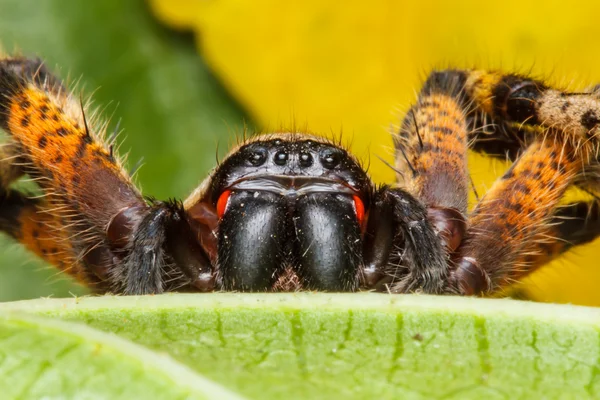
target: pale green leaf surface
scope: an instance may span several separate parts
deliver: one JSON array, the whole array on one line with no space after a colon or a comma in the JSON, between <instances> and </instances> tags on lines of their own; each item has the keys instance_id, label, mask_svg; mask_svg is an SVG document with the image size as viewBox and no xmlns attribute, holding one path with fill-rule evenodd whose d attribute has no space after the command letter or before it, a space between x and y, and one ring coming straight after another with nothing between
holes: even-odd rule
<instances>
[{"instance_id":1,"label":"pale green leaf surface","mask_svg":"<svg viewBox=\"0 0 600 400\"><path fill-rule=\"evenodd\" d=\"M170 355L226 387L254 399L299 398L321 399L400 398L425 399L579 398L600 398L600 378L598 374L600 309L502 300L410 295L396 296L381 294L244 294L170 295L143 297L110 297L29 301L5 304L0 309L21 310L83 322L93 327L110 332Z\"/></svg>"},{"instance_id":2,"label":"pale green leaf surface","mask_svg":"<svg viewBox=\"0 0 600 400\"><path fill-rule=\"evenodd\" d=\"M2 399L197 399L242 399L208 380L167 356L146 349L112 334L107 334L80 324L16 313L2 312L0 316L0 391Z\"/></svg>"}]
</instances>

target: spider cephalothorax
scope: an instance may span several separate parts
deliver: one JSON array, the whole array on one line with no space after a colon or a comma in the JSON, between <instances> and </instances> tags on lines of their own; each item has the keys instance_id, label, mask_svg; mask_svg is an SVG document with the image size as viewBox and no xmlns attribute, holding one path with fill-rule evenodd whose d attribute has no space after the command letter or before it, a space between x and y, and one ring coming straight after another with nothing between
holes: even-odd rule
<instances>
[{"instance_id":1,"label":"spider cephalothorax","mask_svg":"<svg viewBox=\"0 0 600 400\"><path fill-rule=\"evenodd\" d=\"M190 209L191 213L200 206L217 205L216 212L219 219L217 247L218 285L227 290L267 290L275 287L284 288L295 282L303 287L324 290L355 290L358 286L358 272L361 261L360 240L365 205L370 199L371 185L365 173L349 154L320 140L294 135L276 135L262 138L239 148L221 164L214 174L207 192Z\"/></svg>"},{"instance_id":2,"label":"spider cephalothorax","mask_svg":"<svg viewBox=\"0 0 600 400\"><path fill-rule=\"evenodd\" d=\"M0 61L0 122L12 140L2 148L0 227L49 262L79 278L100 293L145 294L176 290L199 291L226 290L249 291L297 290L353 291L361 289L385 290L397 293L420 291L431 293L486 294L499 290L511 281L520 278L575 245L590 241L600 233L599 210L596 201L557 206L566 189L575 184L595 195L599 190L597 141L600 106L597 92L573 93L560 91L523 76L480 71L445 71L432 73L394 138L397 152L398 185L375 186L357 160L341 146L321 138L299 133L256 135L235 148L187 200L162 202L143 198L115 158L112 144L104 144L93 123L87 121L80 104L38 60L7 58ZM467 206L469 179L466 154L470 142L475 150L508 157L515 163L468 214ZM45 197L30 198L8 186L25 173L36 179Z\"/></svg>"}]
</instances>

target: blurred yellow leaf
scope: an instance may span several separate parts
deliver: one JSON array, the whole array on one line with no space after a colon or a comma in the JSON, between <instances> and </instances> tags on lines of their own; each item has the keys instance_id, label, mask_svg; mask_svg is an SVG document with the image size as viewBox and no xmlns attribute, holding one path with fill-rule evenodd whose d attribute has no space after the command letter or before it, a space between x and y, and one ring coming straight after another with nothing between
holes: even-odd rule
<instances>
[{"instance_id":1,"label":"blurred yellow leaf","mask_svg":"<svg viewBox=\"0 0 600 400\"><path fill-rule=\"evenodd\" d=\"M393 181L393 173L376 156L392 161L389 126L398 122L402 112L415 98L415 92L430 69L434 67L467 67L500 68L532 73L576 89L600 81L600 41L596 40L600 3L590 0L567 6L561 1L532 2L508 0L501 3L470 0L461 2L376 0L367 2L361 0L337 1L306 0L301 2L273 0L149 0L158 18L176 28L194 30L200 50L208 63L235 97L245 107L264 130L292 129L307 130L328 135L341 133L359 157L371 157L370 172L377 181ZM537 300L600 305L600 269L596 268L600 247L598 243L574 251L528 279L526 293ZM473 156L471 167L480 194L505 169L503 164Z\"/></svg>"}]
</instances>

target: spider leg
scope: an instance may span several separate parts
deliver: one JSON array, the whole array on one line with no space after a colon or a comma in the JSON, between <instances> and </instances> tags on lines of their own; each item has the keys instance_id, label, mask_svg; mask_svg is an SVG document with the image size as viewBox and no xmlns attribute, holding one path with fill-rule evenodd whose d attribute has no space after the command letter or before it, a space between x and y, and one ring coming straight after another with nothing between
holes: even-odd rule
<instances>
[{"instance_id":1,"label":"spider leg","mask_svg":"<svg viewBox=\"0 0 600 400\"><path fill-rule=\"evenodd\" d=\"M15 143L4 143L0 148L0 229L18 241L35 254L49 263L56 266L59 270L67 272L78 280L92 286L96 286L101 283L94 274L87 274L81 263L76 259L76 253L69 240L67 231L61 225L65 224L52 211L52 206L46 203L46 199L27 196L17 190L8 187L25 174L23 166L25 161L19 156L18 147Z\"/></svg>"},{"instance_id":2,"label":"spider leg","mask_svg":"<svg viewBox=\"0 0 600 400\"><path fill-rule=\"evenodd\" d=\"M469 101L464 91L466 78L456 71L442 71L431 74L423 86L417 102L407 113L394 140L396 151L396 168L399 184L408 191L395 188L384 188L375 194L375 201L369 215L369 224L366 231L364 253L366 282L371 283L379 277L376 271L383 271L396 280L388 286L395 292L403 292L421 288L426 292L437 293L448 291L447 281L451 256L460 245L465 235L469 185L467 165ZM400 247L407 254L399 253L393 246L398 243L405 243ZM413 212L408 212L405 208L409 203ZM408 263L408 270L402 272L394 269L406 268ZM385 238L394 237L391 243ZM396 281L398 276L404 277Z\"/></svg>"},{"instance_id":3,"label":"spider leg","mask_svg":"<svg viewBox=\"0 0 600 400\"><path fill-rule=\"evenodd\" d=\"M424 85L417 102L409 111L403 121L399 134L394 137L397 152L396 159L396 166L401 173L398 178L408 190L416 195L427 204L442 207L453 208L464 214L467 210L468 181L467 160L467 122L461 94L461 82L454 75L441 73L431 75Z\"/></svg>"},{"instance_id":4,"label":"spider leg","mask_svg":"<svg viewBox=\"0 0 600 400\"><path fill-rule=\"evenodd\" d=\"M461 256L454 274L458 289L465 294L476 294L492 292L507 284L515 274L523 275L529 272L518 264L521 255L534 254L538 251L538 243L543 242L546 236L556 208L566 189L573 183L584 167L584 162L578 158L569 141L563 141L549 132L545 140L536 140L525 150L503 177L497 180L472 213L469 219L469 226L465 240L459 250Z\"/></svg>"},{"instance_id":5,"label":"spider leg","mask_svg":"<svg viewBox=\"0 0 600 400\"><path fill-rule=\"evenodd\" d=\"M454 169L455 181L449 185L437 182L438 172L423 171L417 159L403 156L417 153L424 148L428 153L421 159L434 158L437 165L443 165L449 149L443 155L444 142L464 138L461 121L465 120L470 143L475 150L518 161L503 179L499 180L470 217L467 239L460 251L463 256L455 273L463 293L477 293L494 290L514 276L528 273L548 257L536 257L537 261L520 259L515 254L533 255L547 253L542 247L552 246L557 254L569 248L555 242L562 240L570 241L574 233L566 234L564 229L555 232L552 227L552 213L565 189L573 183L596 195L600 193L598 156L599 148L597 140L600 111L600 100L596 92L572 93L553 89L540 81L517 75L495 72L448 70L432 73L425 84L418 102L405 119L400 134L396 140L398 167L402 175L410 177L407 186L430 207L444 203L444 194L436 195L436 190L445 191L454 190L464 196L467 179L463 178L466 164L457 160L441 169ZM449 131L452 135L437 147L424 146L429 129L451 113L429 113L431 117L419 119L423 105L428 106L433 102L427 100L433 89L451 98L464 117ZM555 222L560 226L576 229L581 226ZM592 229L583 231L590 235L596 235ZM411 114L416 123L410 124ZM421 184L424 179L431 184Z\"/></svg>"},{"instance_id":6,"label":"spider leg","mask_svg":"<svg viewBox=\"0 0 600 400\"><path fill-rule=\"evenodd\" d=\"M573 139L573 147L577 150L579 146L589 139L596 139L600 133L599 129L600 119L600 99L595 92L583 92L575 93L551 88L542 81L533 79L526 76L496 72L476 71L463 71L466 80L465 85L465 93L473 100L475 107L490 116L497 123L526 125L524 126L552 128Z\"/></svg>"},{"instance_id":7,"label":"spider leg","mask_svg":"<svg viewBox=\"0 0 600 400\"><path fill-rule=\"evenodd\" d=\"M23 244L29 250L47 262L55 266L61 271L68 273L79 281L97 290L102 290L103 283L96 275L88 273L79 259L66 231L54 214L48 212L48 205L41 199L32 199L15 190L7 189L0 189L0 229Z\"/></svg>"},{"instance_id":8,"label":"spider leg","mask_svg":"<svg viewBox=\"0 0 600 400\"><path fill-rule=\"evenodd\" d=\"M446 290L449 267L448 258L460 244L465 234L469 184L467 165L468 133L463 92L464 80L451 72L433 73L424 85L417 102L408 112L394 141L396 150L396 167L398 182L405 190L395 187L384 187L375 192L366 230L363 250L365 263L363 274L366 285L370 287L381 285L382 274L392 281L386 283L392 292L405 292L420 289L429 293L440 293Z\"/></svg>"},{"instance_id":9,"label":"spider leg","mask_svg":"<svg viewBox=\"0 0 600 400\"><path fill-rule=\"evenodd\" d=\"M492 131L482 135L475 132L471 138L472 149L503 160L515 161L521 153L531 141L535 140L531 130L525 130L517 128L507 128L495 129L499 127L497 125ZM585 171L577 176L574 185L596 198L600 198L600 159L593 155L586 158L588 162L585 167ZM588 155L592 152L588 150Z\"/></svg>"},{"instance_id":10,"label":"spider leg","mask_svg":"<svg viewBox=\"0 0 600 400\"><path fill-rule=\"evenodd\" d=\"M5 59L0 62L0 110L0 123L18 147L22 157L29 161L24 167L25 172L33 176L46 191L50 191L96 226L108 226L111 218L120 210L127 207L145 205L139 193L134 187L119 163L105 147L93 126L89 126L78 100L68 93L46 69L40 61L23 59Z\"/></svg>"},{"instance_id":11,"label":"spider leg","mask_svg":"<svg viewBox=\"0 0 600 400\"><path fill-rule=\"evenodd\" d=\"M600 91L595 87L583 92L571 92L554 88L541 81L524 75L508 74L497 71L467 70L447 70L433 72L425 84L421 96L425 96L433 81L446 94L456 99L466 117L468 125L469 139L474 150L484 152L493 156L515 160L521 151L536 138L544 137L548 129L552 129L570 142L576 152L584 150L584 156L591 160L598 159L600 151L597 140L600 134Z\"/></svg>"},{"instance_id":12,"label":"spider leg","mask_svg":"<svg viewBox=\"0 0 600 400\"><path fill-rule=\"evenodd\" d=\"M546 232L540 235L535 247L529 254L524 255L514 264L523 266L521 270L528 273L540 267L558 257L575 246L589 243L600 236L600 204L599 200L576 202L561 206L557 209L546 227ZM514 269L512 279L520 278L519 269Z\"/></svg>"},{"instance_id":13,"label":"spider leg","mask_svg":"<svg viewBox=\"0 0 600 400\"><path fill-rule=\"evenodd\" d=\"M24 172L35 179L46 196L43 205L26 205L23 210L33 211L37 207L50 214L54 228L68 231L67 237L90 277L106 280L112 291L129 294L159 293L167 287L168 264L186 260L179 280L194 283L207 263L201 254L194 260L187 249L178 244L187 240L185 233L186 219L182 208L175 203L146 203L113 153L112 148L103 144L101 130L93 122L86 119L81 102L65 89L61 82L46 69L41 61L22 58L6 58L0 60L0 125L9 135L12 142L6 151L14 153L19 162L12 165L6 161L0 166L8 181ZM165 249L174 257L168 258Z\"/></svg>"},{"instance_id":14,"label":"spider leg","mask_svg":"<svg viewBox=\"0 0 600 400\"><path fill-rule=\"evenodd\" d=\"M365 232L363 246L364 267L362 273L364 286L381 290L386 289L393 293L403 293L421 290L426 293L442 293L446 291L450 271L448 266L446 250L435 229L429 220L427 207L410 193L402 189L384 186L375 191Z\"/></svg>"},{"instance_id":15,"label":"spider leg","mask_svg":"<svg viewBox=\"0 0 600 400\"><path fill-rule=\"evenodd\" d=\"M464 92L473 101L473 109L470 114L471 138L473 149L497 156L507 157L512 160L516 159L521 151L536 138L544 136L548 128L560 133L564 140L569 140L573 151L587 163L586 173L579 176L575 184L596 196L600 195L600 185L598 178L600 173L600 93L597 86L583 92L571 92L552 88L541 81L520 75L481 71L456 71L455 73L464 77L465 81Z\"/></svg>"},{"instance_id":16,"label":"spider leg","mask_svg":"<svg viewBox=\"0 0 600 400\"><path fill-rule=\"evenodd\" d=\"M459 246L465 231L469 185L467 165L468 135L466 99L463 92L464 78L453 71L432 73L425 83L416 104L409 111L403 120L399 134L394 136L396 151L396 164L399 182L427 206L428 218L436 228L450 254Z\"/></svg>"}]
</instances>

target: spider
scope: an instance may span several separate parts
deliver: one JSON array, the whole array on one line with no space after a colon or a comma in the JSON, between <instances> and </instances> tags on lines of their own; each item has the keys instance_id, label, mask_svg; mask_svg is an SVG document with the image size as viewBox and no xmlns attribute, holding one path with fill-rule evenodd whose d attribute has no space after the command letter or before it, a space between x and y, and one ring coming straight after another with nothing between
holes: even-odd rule
<instances>
[{"instance_id":1,"label":"spider","mask_svg":"<svg viewBox=\"0 0 600 400\"><path fill-rule=\"evenodd\" d=\"M293 290L354 291L365 289L402 293L419 291L436 294L490 295L514 282L574 246L593 240L600 232L600 213L597 199L558 206L566 189L576 185L594 195L599 192L598 133L600 118L600 97L595 89L580 94L561 91L528 76L476 70L432 71L394 137L398 182L392 185L375 185L355 157L338 144L319 137L294 132L257 135L236 146L186 200L159 201L143 197L124 170L113 150L112 138L104 141L101 125L87 121L81 102L37 59L6 57L0 60L0 123L11 140L2 147L0 228L45 260L79 279L98 293L153 294L168 291L288 291ZM512 166L478 202L472 213L467 210L469 183L467 149L513 160ZM10 185L25 174L36 179L44 195L33 198Z\"/></svg>"}]
</instances>

